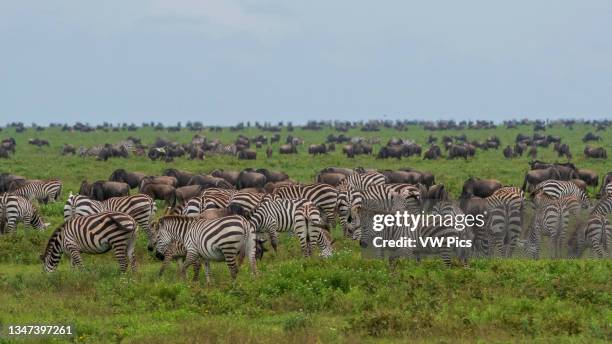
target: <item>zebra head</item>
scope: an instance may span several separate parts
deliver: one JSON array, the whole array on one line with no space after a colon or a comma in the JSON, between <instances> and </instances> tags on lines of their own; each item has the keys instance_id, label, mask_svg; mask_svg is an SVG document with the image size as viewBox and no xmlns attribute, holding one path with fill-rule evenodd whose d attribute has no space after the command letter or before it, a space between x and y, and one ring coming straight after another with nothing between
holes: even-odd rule
<instances>
[{"instance_id":1,"label":"zebra head","mask_svg":"<svg viewBox=\"0 0 612 344\"><path fill-rule=\"evenodd\" d=\"M44 252L40 257L43 264L43 270L46 272L53 272L57 267L61 258L63 251L62 239L61 236L62 232L63 224L55 230L49 240Z\"/></svg>"},{"instance_id":2,"label":"zebra head","mask_svg":"<svg viewBox=\"0 0 612 344\"><path fill-rule=\"evenodd\" d=\"M74 197L75 197L71 191L70 192L68 198L64 206L64 220L66 220L72 216L74 212Z\"/></svg>"},{"instance_id":3,"label":"zebra head","mask_svg":"<svg viewBox=\"0 0 612 344\"><path fill-rule=\"evenodd\" d=\"M151 231L152 235L151 246L150 250L153 251L155 248L155 254L157 259L163 260L166 251L171 245L173 239L168 229L169 225L165 218L161 218L151 224Z\"/></svg>"}]
</instances>

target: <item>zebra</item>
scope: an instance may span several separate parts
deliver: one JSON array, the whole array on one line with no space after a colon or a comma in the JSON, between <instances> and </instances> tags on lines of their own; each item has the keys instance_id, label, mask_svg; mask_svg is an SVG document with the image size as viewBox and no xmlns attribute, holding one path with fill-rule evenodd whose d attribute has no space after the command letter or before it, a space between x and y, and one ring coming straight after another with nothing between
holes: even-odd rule
<instances>
[{"instance_id":1,"label":"zebra","mask_svg":"<svg viewBox=\"0 0 612 344\"><path fill-rule=\"evenodd\" d=\"M277 194L270 194L258 193L247 191L241 190L232 195L230 199L227 207L235 214L241 215L248 219L250 218L255 209L263 203L269 201L281 199L281 197Z\"/></svg>"},{"instance_id":2,"label":"zebra","mask_svg":"<svg viewBox=\"0 0 612 344\"><path fill-rule=\"evenodd\" d=\"M307 257L311 255L311 243L315 242L319 248L321 257L328 257L332 255L331 241L325 230L320 227L321 221L321 216L319 210L313 202L303 199L296 199L292 200L282 199L264 203L259 206L252 215L251 220L257 233L268 233L273 249L277 252L278 240L278 232L293 231L299 239L303 255Z\"/></svg>"},{"instance_id":3,"label":"zebra","mask_svg":"<svg viewBox=\"0 0 612 344\"><path fill-rule=\"evenodd\" d=\"M189 216L196 216L202 213L204 210L212 208L225 208L227 207L232 196L238 190L228 189L211 188L203 191L199 196L192 198L188 201L186 203L180 215Z\"/></svg>"},{"instance_id":4,"label":"zebra","mask_svg":"<svg viewBox=\"0 0 612 344\"><path fill-rule=\"evenodd\" d=\"M62 186L62 182L58 180L48 180L46 181L36 181L28 183L12 191L13 194L22 196L30 200L36 199L40 202L47 203L50 201L54 202L58 200L61 193Z\"/></svg>"},{"instance_id":5,"label":"zebra","mask_svg":"<svg viewBox=\"0 0 612 344\"><path fill-rule=\"evenodd\" d=\"M341 181L339 186L342 187L347 186L354 190L363 191L367 189L372 186L385 184L387 182L387 178L381 173L373 171L369 172L351 174Z\"/></svg>"},{"instance_id":6,"label":"zebra","mask_svg":"<svg viewBox=\"0 0 612 344\"><path fill-rule=\"evenodd\" d=\"M600 258L610 255L610 249L612 245L612 222L610 221L609 214L599 214L595 213L590 215L584 230L584 238L583 240L584 244L590 244L592 251Z\"/></svg>"},{"instance_id":7,"label":"zebra","mask_svg":"<svg viewBox=\"0 0 612 344\"><path fill-rule=\"evenodd\" d=\"M575 214L580 207L579 200L575 195L567 195L559 198L545 197L541 197L538 202L533 220L528 233L528 238L524 248L526 254L530 257L535 259L539 258L540 240L542 234L550 236L552 240L552 256L555 258L560 258L562 245L571 215Z\"/></svg>"},{"instance_id":8,"label":"zebra","mask_svg":"<svg viewBox=\"0 0 612 344\"><path fill-rule=\"evenodd\" d=\"M18 221L22 221L26 229L33 227L40 230L46 229L50 223L45 223L38 210L28 199L22 196L6 193L1 195L0 196L0 233L8 233L14 230Z\"/></svg>"},{"instance_id":9,"label":"zebra","mask_svg":"<svg viewBox=\"0 0 612 344\"><path fill-rule=\"evenodd\" d=\"M333 187L329 185L321 183L313 183L315 184L303 185L288 185L275 189L273 193L283 199L304 199L313 202L325 216L326 226L329 230L334 223L338 196L338 191Z\"/></svg>"},{"instance_id":10,"label":"zebra","mask_svg":"<svg viewBox=\"0 0 612 344\"><path fill-rule=\"evenodd\" d=\"M414 257L419 262L423 254L438 253L446 267L451 266L451 256L454 250L465 266L468 261L468 248L461 248L455 249L451 242L461 240L468 242L474 238L470 228L458 222L464 215L460 208L448 201L440 201L433 205L429 214L422 213L427 219L413 227L409 226L396 226L386 227L383 231L375 232L370 225L360 239L360 246L364 249L374 248L376 256L383 257L386 252L391 268L395 267L398 258L404 255ZM377 248L374 244L377 238L396 241L401 240L410 241L414 243L413 247L389 248ZM385 212L376 211L377 214L391 214L400 209L407 209L401 199L396 199L395 204ZM453 218L452 224L447 224L445 218ZM436 241L440 245L433 245Z\"/></svg>"},{"instance_id":11,"label":"zebra","mask_svg":"<svg viewBox=\"0 0 612 344\"><path fill-rule=\"evenodd\" d=\"M418 187L410 184L387 184L371 186L364 191L353 192L352 200L351 197L340 196L341 202L350 202L350 205L345 203L337 205L342 224L342 222L346 224L350 215L354 223L349 227L352 231L352 239L360 241L362 231L362 227L361 220L369 217L372 213L379 212L391 212L392 209L400 210L404 210L410 213L420 213L422 209L421 191Z\"/></svg>"},{"instance_id":12,"label":"zebra","mask_svg":"<svg viewBox=\"0 0 612 344\"><path fill-rule=\"evenodd\" d=\"M486 227L474 232L475 238L474 247L481 253L502 257L510 257L515 248L522 229L522 213L524 198L524 193L519 187L502 187L485 199L487 208L486 212L487 220ZM490 242L492 245L492 251L489 247Z\"/></svg>"},{"instance_id":13,"label":"zebra","mask_svg":"<svg viewBox=\"0 0 612 344\"><path fill-rule=\"evenodd\" d=\"M64 206L64 221L73 216L85 216L105 212L119 212L124 213L132 217L145 232L148 240L148 250L152 250L152 235L150 226L156 212L156 205L154 201L150 196L143 194L110 198L102 202L94 200L82 195L73 195L71 192Z\"/></svg>"},{"instance_id":14,"label":"zebra","mask_svg":"<svg viewBox=\"0 0 612 344\"><path fill-rule=\"evenodd\" d=\"M231 277L235 281L238 271L238 267L247 255L252 273L257 274L256 263L256 237L254 228L250 222L241 216L234 215L207 221L193 217L179 216L167 216L160 218L154 227L156 254L158 258L163 259L184 253L186 258L180 272L184 276L188 266L194 265L194 281L199 280L199 274L202 258L205 262L206 274L206 282L210 284L210 261L225 261L230 271ZM162 264L161 275L164 267Z\"/></svg>"},{"instance_id":15,"label":"zebra","mask_svg":"<svg viewBox=\"0 0 612 344\"><path fill-rule=\"evenodd\" d=\"M536 208L542 196L546 196L554 198L560 198L564 196L575 196L579 201L584 209L588 208L590 205L590 201L586 192L579 187L574 183L570 181L550 180L546 180L536 185L530 196L534 199L534 201Z\"/></svg>"},{"instance_id":16,"label":"zebra","mask_svg":"<svg viewBox=\"0 0 612 344\"><path fill-rule=\"evenodd\" d=\"M81 253L100 254L113 250L122 272L126 272L128 265L128 260L133 272L136 268L136 261L134 252L136 233L136 221L127 214L115 212L104 212L97 214L79 217L73 217L64 222L53 232L41 257L44 271L51 272L56 269L64 252L70 255L72 266L82 267Z\"/></svg>"},{"instance_id":17,"label":"zebra","mask_svg":"<svg viewBox=\"0 0 612 344\"><path fill-rule=\"evenodd\" d=\"M609 196L601 199L597 204L591 211L591 215L608 215L612 213L612 195Z\"/></svg>"}]
</instances>

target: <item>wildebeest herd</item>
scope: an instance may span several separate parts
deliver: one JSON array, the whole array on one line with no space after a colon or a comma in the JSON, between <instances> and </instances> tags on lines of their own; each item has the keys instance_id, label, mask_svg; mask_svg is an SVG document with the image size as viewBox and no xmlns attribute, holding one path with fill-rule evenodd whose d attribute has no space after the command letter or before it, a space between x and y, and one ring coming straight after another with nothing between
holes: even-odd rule
<instances>
[{"instance_id":1,"label":"wildebeest herd","mask_svg":"<svg viewBox=\"0 0 612 344\"><path fill-rule=\"evenodd\" d=\"M276 251L279 245L278 232L292 232L304 257L310 257L316 249L324 257L333 256L334 237L358 241L362 247L371 247L372 234L368 213L401 210L442 214L486 215L486 226L477 228L420 227L411 234L396 228L385 232L387 239L418 235L432 237L460 236L470 238L475 246L465 250L431 252L420 246L409 253L419 259L422 254L438 253L448 266L454 254L466 264L469 257L512 257L518 254L539 259L544 236L550 237L550 257L582 257L588 249L596 257L610 256L612 197L612 171L601 177L593 170L579 168L569 161L572 157L571 148L559 137L542 134L548 124L535 121L533 135L518 134L512 146L506 145L502 153L507 160L527 154L533 158L521 186L504 185L500 180L471 177L464 182L461 194L454 200L433 173L412 168L387 169L328 167L319 171L311 183L294 181L288 173L264 168L247 168L240 170L214 169L205 174L166 168L157 176L122 168L114 170L107 180L83 180L78 191L70 192L64 208L64 222L53 231L42 256L44 269L49 272L56 268L64 252L74 265L81 265L81 253L101 253L113 250L122 270L136 267L134 251L138 227L146 234L149 249L163 261L160 274L172 259L182 259L181 274L192 265L197 279L202 261L209 281L211 261L225 261L234 279L243 258L247 257L252 271L256 271L256 261L264 256L267 242ZM196 133L187 145L159 138L149 146L133 135L118 143L78 148L65 143L60 153L95 157L101 161L138 155L170 163L176 158L203 159L210 154L227 154L246 160L257 160L257 149L265 146L268 159L274 153L270 145L276 142L279 154L297 154L305 140L290 133L284 141L274 126L256 124L261 130L275 132L272 136L238 137L229 145ZM355 123L343 122L333 124L341 134L330 134L321 144L309 144L308 154L321 155L340 149L349 159L359 155L374 155L379 159L419 156L433 161L445 155L449 159L468 159L481 150L498 150L503 147L498 137L491 136L482 141L470 140L464 135L435 137L433 131L462 128L490 128L495 125L487 122L461 123L442 121L435 124L421 123L432 132L427 139L427 150L411 139L391 138L374 154L374 145L380 145L380 139L350 136L344 132L357 127ZM59 201L63 186L60 180L40 180L3 172L0 176L0 232L14 232L19 221L27 227L44 229L48 226L36 205ZM363 132L374 132L381 127L405 130L409 123L375 121L360 124ZM537 161L538 150L551 146L557 155L569 159L565 163ZM16 153L16 139L2 140L0 158ZM605 148L585 146L584 157L607 159ZM78 125L64 130L92 131L110 129ZM317 130L330 123L308 122L304 129ZM41 148L50 145L47 140L32 139L28 142ZM582 138L585 143L602 139L590 132ZM587 187L598 187L596 199L589 199ZM134 132L138 128L129 126L109 128ZM202 126L191 123L186 128L202 131ZM598 130L605 130L609 123L596 123ZM397 258L396 252L384 252L391 259ZM167 131L181 131L182 126L167 128ZM380 209L371 206L376 203L387 205ZM518 123L505 122L509 129Z\"/></svg>"}]
</instances>

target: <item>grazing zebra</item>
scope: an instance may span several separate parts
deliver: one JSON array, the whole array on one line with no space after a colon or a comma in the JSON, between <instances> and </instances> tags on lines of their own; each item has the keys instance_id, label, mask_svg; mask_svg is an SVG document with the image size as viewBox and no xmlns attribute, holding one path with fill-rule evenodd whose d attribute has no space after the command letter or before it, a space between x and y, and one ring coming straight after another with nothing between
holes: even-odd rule
<instances>
[{"instance_id":1,"label":"grazing zebra","mask_svg":"<svg viewBox=\"0 0 612 344\"><path fill-rule=\"evenodd\" d=\"M448 201L440 201L433 205L429 213L425 214L427 221L414 227L393 225L379 232L373 230L369 225L360 240L360 246L365 249L373 248L377 256L384 257L386 252L392 269L400 256L414 256L419 262L423 254L438 253L446 266L450 266L453 250L465 265L467 265L468 253L468 248L455 248L452 242L472 240L473 236L469 227L459 225L457 221L464 215L460 208ZM379 245L386 240L392 240L396 242L400 240L410 241L414 242L414 247L389 247L381 248L373 245ZM393 214L400 209L406 209L401 199L396 199L401 203L397 203L392 207L385 214ZM449 223L446 219L453 217L453 223ZM384 214L376 210L375 214ZM440 245L433 245L436 241Z\"/></svg>"},{"instance_id":2,"label":"grazing zebra","mask_svg":"<svg viewBox=\"0 0 612 344\"><path fill-rule=\"evenodd\" d=\"M608 198L612 197L612 181L604 186L603 185L599 194L599 197L604 198Z\"/></svg>"},{"instance_id":3,"label":"grazing zebra","mask_svg":"<svg viewBox=\"0 0 612 344\"><path fill-rule=\"evenodd\" d=\"M293 231L299 239L301 248L305 257L311 256L311 243L315 242L319 248L323 257L328 257L332 255L331 241L325 230L319 227L321 223L321 216L319 210L313 202L303 199L298 199L292 200L282 199L264 203L256 209L251 218L251 220L257 233L267 232L270 237L271 244L276 252L278 244L278 232Z\"/></svg>"},{"instance_id":4,"label":"grazing zebra","mask_svg":"<svg viewBox=\"0 0 612 344\"><path fill-rule=\"evenodd\" d=\"M534 218L528 234L528 238L524 248L528 256L535 259L539 258L540 242L542 234L550 236L552 241L552 256L555 258L561 258L561 250L570 218L580 207L578 198L572 194L558 198L546 197L540 197L535 212Z\"/></svg>"},{"instance_id":5,"label":"grazing zebra","mask_svg":"<svg viewBox=\"0 0 612 344\"><path fill-rule=\"evenodd\" d=\"M487 223L486 227L475 231L475 248L481 253L501 257L511 257L522 229L522 213L524 198L524 193L519 187L502 187L485 199L487 206ZM490 242L492 245L492 251L489 247Z\"/></svg>"},{"instance_id":6,"label":"grazing zebra","mask_svg":"<svg viewBox=\"0 0 612 344\"><path fill-rule=\"evenodd\" d=\"M248 220L240 216L233 215L213 220L201 220L193 217L177 216L170 216L162 217L155 225L155 242L157 257L165 260L169 257L180 255L184 252L186 258L181 270L183 277L189 265L194 265L194 280L198 280L201 263L201 259L205 260L206 276L206 282L210 284L210 261L225 261L230 271L231 276L234 281L238 272L238 268L245 256L248 258L252 272L256 274L256 235L253 227ZM162 264L161 275L164 267Z\"/></svg>"},{"instance_id":7,"label":"grazing zebra","mask_svg":"<svg viewBox=\"0 0 612 344\"><path fill-rule=\"evenodd\" d=\"M265 202L281 199L281 197L277 194L270 194L258 193L247 191L242 191L242 190L235 193L230 199L228 204L228 208L235 214L241 215L248 219L250 218L255 209Z\"/></svg>"},{"instance_id":8,"label":"grazing zebra","mask_svg":"<svg viewBox=\"0 0 612 344\"><path fill-rule=\"evenodd\" d=\"M136 234L136 221L128 215L116 212L104 212L97 214L80 217L72 217L59 226L52 234L42 256L44 271L49 272L56 270L63 252L70 255L72 266L82 267L81 253L100 254L113 250L122 272L126 271L129 263L135 272L136 264L134 250Z\"/></svg>"},{"instance_id":9,"label":"grazing zebra","mask_svg":"<svg viewBox=\"0 0 612 344\"><path fill-rule=\"evenodd\" d=\"M0 233L5 233L12 232L15 228L18 221L22 221L26 229L33 227L41 230L46 228L49 224L44 222L38 210L29 200L22 196L6 193L1 195L0 196Z\"/></svg>"},{"instance_id":10,"label":"grazing zebra","mask_svg":"<svg viewBox=\"0 0 612 344\"><path fill-rule=\"evenodd\" d=\"M367 189L372 186L385 184L387 181L386 177L382 174L378 172L366 172L359 174L360 173L355 173L348 176L340 182L340 187L347 186L354 190L363 191Z\"/></svg>"},{"instance_id":11,"label":"grazing zebra","mask_svg":"<svg viewBox=\"0 0 612 344\"><path fill-rule=\"evenodd\" d=\"M94 200L82 195L73 195L71 192L64 207L64 220L74 216L85 216L105 212L119 212L124 213L132 217L145 232L149 241L148 249L152 251L152 235L150 226L156 211L156 206L154 201L150 196L143 194L128 196L110 198L102 202Z\"/></svg>"},{"instance_id":12,"label":"grazing zebra","mask_svg":"<svg viewBox=\"0 0 612 344\"><path fill-rule=\"evenodd\" d=\"M320 183L316 183L308 185L287 185L274 190L273 194L279 196L283 199L303 199L308 200L314 203L324 215L326 220L326 225L329 230L334 223L336 206L337 205L338 191L333 187L329 185Z\"/></svg>"},{"instance_id":13,"label":"grazing zebra","mask_svg":"<svg viewBox=\"0 0 612 344\"><path fill-rule=\"evenodd\" d=\"M341 223L347 223L349 216L352 218L353 224L349 227L353 232L351 237L355 240L360 240L363 226L360 221L366 217L365 213L385 212L389 212L393 209L404 210L410 213L420 213L422 209L421 193L418 187L410 184L387 184L385 185L377 185L369 187L366 191L354 192L352 198L343 196L338 198L343 202L350 202L350 205L345 203L338 205L338 209L341 220ZM362 214L362 209L365 210Z\"/></svg>"},{"instance_id":14,"label":"grazing zebra","mask_svg":"<svg viewBox=\"0 0 612 344\"><path fill-rule=\"evenodd\" d=\"M546 180L536 185L531 195L537 208L540 198L544 195L554 198L560 198L566 196L574 196L578 199L584 209L588 208L590 205L590 201L586 192L579 187L574 183L570 181Z\"/></svg>"},{"instance_id":15,"label":"grazing zebra","mask_svg":"<svg viewBox=\"0 0 612 344\"><path fill-rule=\"evenodd\" d=\"M36 199L40 202L47 203L50 201L54 202L58 200L61 193L62 185L61 181L57 180L48 180L46 181L37 181L28 183L12 191L13 194L22 196L30 200Z\"/></svg>"},{"instance_id":16,"label":"grazing zebra","mask_svg":"<svg viewBox=\"0 0 612 344\"><path fill-rule=\"evenodd\" d=\"M185 205L182 211L181 215L190 216L196 216L202 213L204 210L214 208L225 208L227 207L232 196L238 190L229 189L211 188L203 191L199 196L191 198Z\"/></svg>"}]
</instances>

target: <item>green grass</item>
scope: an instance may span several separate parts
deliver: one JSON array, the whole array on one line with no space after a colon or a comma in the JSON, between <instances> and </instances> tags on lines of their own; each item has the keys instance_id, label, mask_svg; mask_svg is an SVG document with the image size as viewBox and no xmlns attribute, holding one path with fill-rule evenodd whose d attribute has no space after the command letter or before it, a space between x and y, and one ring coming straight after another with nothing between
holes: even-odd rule
<instances>
[{"instance_id":1,"label":"green grass","mask_svg":"<svg viewBox=\"0 0 612 344\"><path fill-rule=\"evenodd\" d=\"M199 342L462 342L604 342L612 340L612 288L610 284L611 260L472 260L469 268L445 268L437 258L420 262L402 261L395 272L390 272L385 261L362 259L357 243L342 239L336 230L335 256L328 260L301 258L298 244L291 238L283 237L278 255L267 254L258 265L261 275L254 279L243 265L235 286L231 283L228 270L223 264L213 264L213 283L183 281L177 278L175 265L158 278L159 263L147 253L144 235L140 236L137 248L139 272L121 275L111 255L84 256L85 270L72 270L65 257L56 273L44 274L38 258L52 230L25 232L20 225L17 233L0 237L0 324L73 324L76 334L67 340L78 342ZM0 170L35 178L61 178L64 182L64 200L70 191L76 192L81 180L106 179L116 167L156 174L169 167L198 172L207 172L215 168L236 169L247 167L264 167L286 171L294 179L304 182L312 181L316 172L326 166L396 168L409 166L434 172L439 183L444 183L454 196L458 195L463 181L471 176L500 179L504 184L521 185L529 158L503 159L501 150L478 151L476 157L467 161L424 161L416 157L400 160L377 160L367 155L348 160L338 152L320 157L309 157L302 146L299 156L279 156L276 151L271 159L265 159L265 147L259 150L257 161L239 161L233 157L211 156L202 161L179 159L170 164L135 157L98 162L92 158L62 157L59 153L63 143L89 146L106 142L114 143L131 135L141 137L144 143L152 143L157 136L187 142L194 132L163 133L142 129L134 133L64 133L52 128L39 134L33 131L17 134L5 128L0 137L14 136L18 141L17 154L9 160L0 160ZM576 125L574 130L559 127L549 128L545 134L558 135L571 146L577 167L596 170L600 175L612 169L609 162L582 158L582 137L592 127ZM531 127L514 129L464 130L468 138L481 140L491 135L500 136L503 145L512 143L519 132L531 134ZM379 136L385 141L391 137L412 138L423 144L430 133L412 126L405 133L386 130L376 133L348 132L353 136ZM43 214L54 226L61 222L62 203L41 206ZM306 144L322 142L331 131L312 132L296 129L292 134L306 139ZM259 133L255 128L238 132L204 133L228 143L241 133L251 137ZM27 138L47 138L52 147L40 149L27 144ZM557 160L551 148L540 150L540 160ZM612 133L602 132L604 147L612 152ZM436 136L460 134L455 131L433 132ZM43 343L50 338L38 338Z\"/></svg>"}]
</instances>

